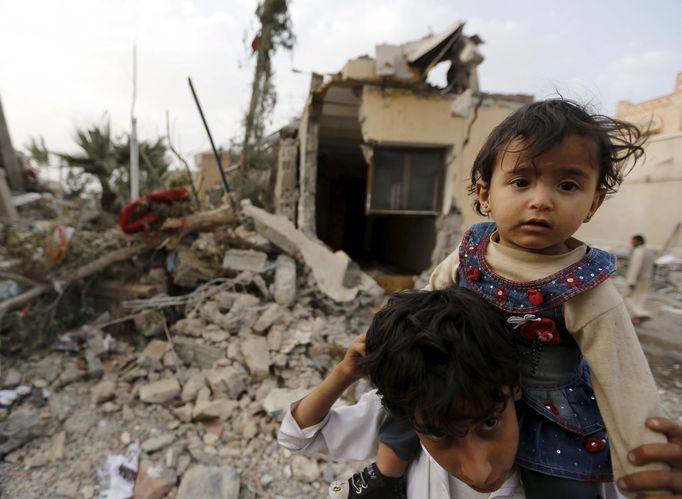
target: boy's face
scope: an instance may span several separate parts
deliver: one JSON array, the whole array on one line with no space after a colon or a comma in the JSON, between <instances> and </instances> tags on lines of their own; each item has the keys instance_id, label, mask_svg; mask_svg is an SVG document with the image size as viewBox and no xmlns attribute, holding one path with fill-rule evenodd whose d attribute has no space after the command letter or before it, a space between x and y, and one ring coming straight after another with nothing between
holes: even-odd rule
<instances>
[{"instance_id":1,"label":"boy's face","mask_svg":"<svg viewBox=\"0 0 682 499\"><path fill-rule=\"evenodd\" d=\"M488 203L490 213L497 226L500 244L540 254L561 254L569 251L565 243L590 216L594 214L604 200L605 192L598 189L597 147L593 140L574 134L565 135L562 142L539 156L532 163L522 159L521 153L513 151L523 150L524 142L519 139L512 141L505 152L501 153L494 170L489 185L479 180L476 191L481 203Z\"/></svg>"},{"instance_id":2,"label":"boy's face","mask_svg":"<svg viewBox=\"0 0 682 499\"><path fill-rule=\"evenodd\" d=\"M459 479L478 492L489 493L499 489L510 475L513 468L518 442L518 426L514 402L510 397L502 411L482 420L472 421L466 434L462 437L436 437L417 432L420 441L431 456L451 475ZM520 390L516 389L513 394L513 400L518 400L521 396ZM461 419L461 413L456 417Z\"/></svg>"}]
</instances>

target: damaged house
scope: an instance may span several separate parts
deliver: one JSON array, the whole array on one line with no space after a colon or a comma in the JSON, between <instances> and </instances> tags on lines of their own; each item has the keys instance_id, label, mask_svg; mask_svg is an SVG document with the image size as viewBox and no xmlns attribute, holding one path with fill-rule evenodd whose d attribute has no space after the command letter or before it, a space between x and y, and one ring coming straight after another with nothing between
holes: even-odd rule
<instances>
[{"instance_id":1,"label":"damaged house","mask_svg":"<svg viewBox=\"0 0 682 499\"><path fill-rule=\"evenodd\" d=\"M489 132L507 115L531 100L532 96L488 94L480 90L477 67L484 60L477 47L483 42L478 36L464 35L464 23L460 22L440 33L400 45L378 44L374 59L366 56L349 60L338 74L326 79L313 74L309 96L298 126L283 129L281 133L275 194L277 213L286 216L308 235L314 235L334 250L342 250L374 276L407 276L421 273L443 258L459 241L462 229L480 218L472 211L466 189L470 165ZM439 64L448 64L446 85L440 88L427 83L428 74Z\"/></svg>"},{"instance_id":2,"label":"damaged house","mask_svg":"<svg viewBox=\"0 0 682 499\"><path fill-rule=\"evenodd\" d=\"M609 248L617 248L628 244L632 235L640 233L645 236L649 245L662 253L682 258L682 204L679 199L682 188L682 72L677 74L673 93L638 103L623 101L618 103L617 118L634 123L649 134L645 147L644 160L636 166L625 179L617 196L607 200L591 222L582 226L579 236L593 243Z\"/></svg>"}]
</instances>

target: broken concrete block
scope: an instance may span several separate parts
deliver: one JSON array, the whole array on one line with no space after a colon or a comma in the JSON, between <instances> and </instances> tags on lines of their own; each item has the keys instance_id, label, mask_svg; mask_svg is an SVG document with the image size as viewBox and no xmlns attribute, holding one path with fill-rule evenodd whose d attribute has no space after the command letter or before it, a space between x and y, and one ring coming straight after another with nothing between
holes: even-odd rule
<instances>
[{"instance_id":1,"label":"broken concrete block","mask_svg":"<svg viewBox=\"0 0 682 499\"><path fill-rule=\"evenodd\" d=\"M262 405L266 412L274 419L281 419L284 415L292 403L301 399L308 394L309 390L299 389L273 388L268 394L263 401Z\"/></svg>"},{"instance_id":2,"label":"broken concrete block","mask_svg":"<svg viewBox=\"0 0 682 499\"><path fill-rule=\"evenodd\" d=\"M230 337L230 333L222 329L216 325L212 324L207 326L202 333L202 337L208 341L212 343L219 343L225 341Z\"/></svg>"},{"instance_id":3,"label":"broken concrete block","mask_svg":"<svg viewBox=\"0 0 682 499\"><path fill-rule=\"evenodd\" d=\"M180 250L175 254L173 274L173 282L177 285L183 287L194 288L198 286L200 282L209 281L217 276L216 271L201 261L191 250Z\"/></svg>"},{"instance_id":4,"label":"broken concrete block","mask_svg":"<svg viewBox=\"0 0 682 499\"><path fill-rule=\"evenodd\" d=\"M63 460L66 456L65 450L66 442L66 431L62 431L53 437L50 449L48 451L48 459L52 462L59 461Z\"/></svg>"},{"instance_id":5,"label":"broken concrete block","mask_svg":"<svg viewBox=\"0 0 682 499\"><path fill-rule=\"evenodd\" d=\"M177 477L174 470L157 465L145 460L140 463L139 470L135 481L134 494L132 499L161 499L167 495L175 485L177 481Z\"/></svg>"},{"instance_id":6,"label":"broken concrete block","mask_svg":"<svg viewBox=\"0 0 682 499\"><path fill-rule=\"evenodd\" d=\"M277 303L273 303L268 306L255 323L252 327L253 331L259 334L264 334L270 327L274 323L281 317L282 313L280 307Z\"/></svg>"},{"instance_id":7,"label":"broken concrete block","mask_svg":"<svg viewBox=\"0 0 682 499\"><path fill-rule=\"evenodd\" d=\"M184 318L177 321L171 328L172 332L183 335L188 336L197 337L201 336L202 331L206 328L206 324L203 320L194 318Z\"/></svg>"},{"instance_id":8,"label":"broken concrete block","mask_svg":"<svg viewBox=\"0 0 682 499\"><path fill-rule=\"evenodd\" d=\"M139 392L140 400L147 403L162 403L176 396L180 393L180 386L178 382L175 378L168 378L139 387Z\"/></svg>"},{"instance_id":9,"label":"broken concrete block","mask_svg":"<svg viewBox=\"0 0 682 499\"><path fill-rule=\"evenodd\" d=\"M296 298L296 263L292 258L281 253L277 258L274 282L274 297L276 302L281 306L288 307L294 303Z\"/></svg>"},{"instance_id":10,"label":"broken concrete block","mask_svg":"<svg viewBox=\"0 0 682 499\"><path fill-rule=\"evenodd\" d=\"M142 311L133 318L136 330L145 337L150 337L158 335L164 332L165 317L160 310L152 309L153 310Z\"/></svg>"},{"instance_id":11,"label":"broken concrete block","mask_svg":"<svg viewBox=\"0 0 682 499\"><path fill-rule=\"evenodd\" d=\"M313 458L306 457L301 455L294 455L291 459L291 466L293 477L307 482L311 483L318 479L320 475L320 468L318 462Z\"/></svg>"},{"instance_id":12,"label":"broken concrete block","mask_svg":"<svg viewBox=\"0 0 682 499\"><path fill-rule=\"evenodd\" d=\"M251 250L230 249L225 254L223 259L222 266L225 269L240 272L244 271L261 272L265 270L267 262L267 254L262 252Z\"/></svg>"},{"instance_id":13,"label":"broken concrete block","mask_svg":"<svg viewBox=\"0 0 682 499\"><path fill-rule=\"evenodd\" d=\"M242 244L249 246L253 249L267 252L271 250L272 246L269 240L264 237L257 232L250 230L245 225L239 225L234 232L236 237L240 239Z\"/></svg>"},{"instance_id":14,"label":"broken concrete block","mask_svg":"<svg viewBox=\"0 0 682 499\"><path fill-rule=\"evenodd\" d=\"M151 453L161 450L169 446L175 440L175 436L172 434L164 434L146 439L141 445L141 448L144 452Z\"/></svg>"},{"instance_id":15,"label":"broken concrete block","mask_svg":"<svg viewBox=\"0 0 682 499\"><path fill-rule=\"evenodd\" d=\"M249 200L242 200L242 212L254 220L257 229L261 234L294 258L300 258L312 269L313 275L321 291L330 298L338 302L347 302L355 299L359 290L363 289L372 294L380 295L384 293L372 278L365 274L360 274L362 285L348 288L343 285L350 259L343 251L332 252L318 241L310 238L294 227L291 221L282 216L274 215L252 205Z\"/></svg>"},{"instance_id":16,"label":"broken concrete block","mask_svg":"<svg viewBox=\"0 0 682 499\"><path fill-rule=\"evenodd\" d=\"M2 378L2 383L0 386L5 389L6 388L14 388L21 383L22 375L17 369L12 368L7 370Z\"/></svg>"},{"instance_id":17,"label":"broken concrete block","mask_svg":"<svg viewBox=\"0 0 682 499\"><path fill-rule=\"evenodd\" d=\"M248 339L243 342L241 347L247 368L253 377L259 380L266 378L269 374L269 370L271 362L267 340L263 337L253 337Z\"/></svg>"},{"instance_id":18,"label":"broken concrete block","mask_svg":"<svg viewBox=\"0 0 682 499\"><path fill-rule=\"evenodd\" d=\"M239 473L231 466L214 466L194 465L187 470L183 476L176 498L181 499L211 498L218 499L236 499L239 497L240 479Z\"/></svg>"},{"instance_id":19,"label":"broken concrete block","mask_svg":"<svg viewBox=\"0 0 682 499\"><path fill-rule=\"evenodd\" d=\"M176 353L185 364L203 369L208 369L212 368L214 363L225 356L223 351L214 346L202 345L198 343L190 338L176 337L174 341Z\"/></svg>"},{"instance_id":20,"label":"broken concrete block","mask_svg":"<svg viewBox=\"0 0 682 499\"><path fill-rule=\"evenodd\" d=\"M237 399L246 389L246 384L243 376L238 370L233 367L225 367L213 369L206 371L206 380L211 388L213 394L216 396L220 394L225 394L232 399Z\"/></svg>"},{"instance_id":21,"label":"broken concrete block","mask_svg":"<svg viewBox=\"0 0 682 499\"><path fill-rule=\"evenodd\" d=\"M95 403L100 403L108 401L113 399L116 395L116 390L117 384L115 380L103 380L93 387L91 392L92 396L92 401Z\"/></svg>"},{"instance_id":22,"label":"broken concrete block","mask_svg":"<svg viewBox=\"0 0 682 499\"><path fill-rule=\"evenodd\" d=\"M165 354L171 349L171 345L167 341L157 340L152 340L145 348L142 353L142 357L146 357L158 362L161 362Z\"/></svg>"},{"instance_id":23,"label":"broken concrete block","mask_svg":"<svg viewBox=\"0 0 682 499\"><path fill-rule=\"evenodd\" d=\"M201 388L205 387L205 378L204 373L200 372L191 376L184 385L182 391L181 395L181 399L186 402L194 401L198 393Z\"/></svg>"},{"instance_id":24,"label":"broken concrete block","mask_svg":"<svg viewBox=\"0 0 682 499\"><path fill-rule=\"evenodd\" d=\"M217 399L212 401L197 401L192 412L192 420L198 420L218 418L224 421L228 420L232 415L235 409L239 406L239 402L235 400L221 399Z\"/></svg>"},{"instance_id":25,"label":"broken concrete block","mask_svg":"<svg viewBox=\"0 0 682 499\"><path fill-rule=\"evenodd\" d=\"M285 324L274 324L270 329L267 335L267 342L271 352L278 352L281 347L285 328Z\"/></svg>"}]
</instances>

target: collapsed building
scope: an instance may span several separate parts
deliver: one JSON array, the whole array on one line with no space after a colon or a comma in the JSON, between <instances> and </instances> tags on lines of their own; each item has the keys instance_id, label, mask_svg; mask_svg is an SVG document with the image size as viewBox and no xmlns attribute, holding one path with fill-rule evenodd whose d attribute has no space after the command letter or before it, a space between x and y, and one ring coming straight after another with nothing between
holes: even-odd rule
<instances>
[{"instance_id":1,"label":"collapsed building","mask_svg":"<svg viewBox=\"0 0 682 499\"><path fill-rule=\"evenodd\" d=\"M348 60L340 72L328 78L313 73L308 99L297 127L285 127L281 132L275 193L276 212L285 216L306 234L316 236L335 251L342 250L381 281L382 277L419 274L438 262L458 244L462 228L476 221L479 217L471 210L466 188L470 166L478 150L493 127L513 111L533 99L527 95L501 95L481 92L478 78L478 65L484 60L477 47L483 42L477 35L464 35L464 23L458 22L443 32L399 45L378 44L373 58L366 56ZM428 74L439 64L449 64L445 86L439 87L427 83Z\"/></svg>"}]
</instances>

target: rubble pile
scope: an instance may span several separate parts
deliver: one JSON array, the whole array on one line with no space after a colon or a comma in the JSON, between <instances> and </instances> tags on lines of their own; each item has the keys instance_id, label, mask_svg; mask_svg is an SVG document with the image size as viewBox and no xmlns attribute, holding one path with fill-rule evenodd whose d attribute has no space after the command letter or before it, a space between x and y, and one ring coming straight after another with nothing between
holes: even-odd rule
<instances>
[{"instance_id":1,"label":"rubble pile","mask_svg":"<svg viewBox=\"0 0 682 499\"><path fill-rule=\"evenodd\" d=\"M154 241L150 269L122 259L111 266L106 279L96 278L99 295L110 296L108 312L57 337L49 349L24 358L3 356L0 373L0 490L8 497L209 498L320 497L332 480L353 470L354 465L333 463L321 457L294 456L276 444L276 433L287 406L321 381L343 355L350 342L368 327L372 309L382 301L384 292L341 253L335 253L273 216L245 202L229 223L207 224L190 237ZM117 270L131 265L141 271L137 282L116 281ZM129 240L116 251L143 243ZM349 391L346 401L353 402L355 395ZM31 286L21 284L20 296Z\"/></svg>"}]
</instances>

